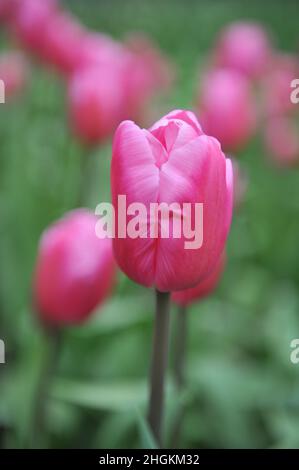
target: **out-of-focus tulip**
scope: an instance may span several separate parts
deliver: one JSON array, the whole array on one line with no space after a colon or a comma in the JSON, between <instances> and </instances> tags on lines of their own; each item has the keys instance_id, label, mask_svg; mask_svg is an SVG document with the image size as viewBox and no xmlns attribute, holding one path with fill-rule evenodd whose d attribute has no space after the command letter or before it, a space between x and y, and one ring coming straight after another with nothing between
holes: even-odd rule
<instances>
[{"instance_id":1,"label":"out-of-focus tulip","mask_svg":"<svg viewBox=\"0 0 299 470\"><path fill-rule=\"evenodd\" d=\"M171 80L171 68L168 63L155 47L147 39L142 36L138 36L130 37L125 44L120 44L104 34L94 33L90 33L85 35L78 49L77 65L77 69L87 68L96 66L100 69L114 69L113 73L118 75L120 81L119 85L122 89L124 98L123 103L122 118L139 119L143 114L145 105L155 92L158 90L166 89L170 84Z\"/></svg>"},{"instance_id":2,"label":"out-of-focus tulip","mask_svg":"<svg viewBox=\"0 0 299 470\"><path fill-rule=\"evenodd\" d=\"M76 68L81 69L84 67L107 67L112 66L122 68L123 66L123 62L127 52L124 46L107 35L101 33L87 32L82 39L82 40L77 49L77 61Z\"/></svg>"},{"instance_id":3,"label":"out-of-focus tulip","mask_svg":"<svg viewBox=\"0 0 299 470\"><path fill-rule=\"evenodd\" d=\"M131 56L129 56L126 65L125 76L127 103L130 118L133 116L138 117L139 110L145 105L155 92L169 89L174 80L174 68L170 61L164 57L157 47L153 44L147 36L139 33L132 33L127 38L125 44L131 52Z\"/></svg>"},{"instance_id":4,"label":"out-of-focus tulip","mask_svg":"<svg viewBox=\"0 0 299 470\"><path fill-rule=\"evenodd\" d=\"M221 34L217 44L215 54L216 62L219 66L232 68L244 74L249 78L255 79L260 78L267 69L271 59L272 51L269 38L267 33L261 25L255 23L245 22L237 22L229 25Z\"/></svg>"},{"instance_id":5,"label":"out-of-focus tulip","mask_svg":"<svg viewBox=\"0 0 299 470\"><path fill-rule=\"evenodd\" d=\"M286 167L298 165L299 161L299 137L298 130L291 119L285 116L277 116L268 120L266 124L265 137L265 142L268 155L271 160L280 167Z\"/></svg>"},{"instance_id":6,"label":"out-of-focus tulip","mask_svg":"<svg viewBox=\"0 0 299 470\"><path fill-rule=\"evenodd\" d=\"M2 21L6 23L10 21L10 20L16 12L17 7L20 2L20 0L0 0L0 21Z\"/></svg>"},{"instance_id":7,"label":"out-of-focus tulip","mask_svg":"<svg viewBox=\"0 0 299 470\"><path fill-rule=\"evenodd\" d=\"M17 52L7 52L0 55L0 79L3 80L5 89L5 99L9 99L15 96L20 93L23 89L26 83L28 76L28 65L24 57L21 53Z\"/></svg>"},{"instance_id":8,"label":"out-of-focus tulip","mask_svg":"<svg viewBox=\"0 0 299 470\"><path fill-rule=\"evenodd\" d=\"M203 128L206 134L216 137L220 142L225 151L234 151L239 149L246 144L248 140L253 134L256 127L256 111L253 98L248 80L237 72L227 69L216 69L208 72L205 76L200 88L199 101L199 114Z\"/></svg>"},{"instance_id":9,"label":"out-of-focus tulip","mask_svg":"<svg viewBox=\"0 0 299 470\"><path fill-rule=\"evenodd\" d=\"M99 143L108 137L113 133L120 121L123 104L123 92L118 74L114 70L109 68L105 69L94 67L80 69L73 75L69 83L68 103L69 109L69 117L72 129L76 136L87 144L92 145Z\"/></svg>"},{"instance_id":10,"label":"out-of-focus tulip","mask_svg":"<svg viewBox=\"0 0 299 470\"><path fill-rule=\"evenodd\" d=\"M78 64L78 52L82 41L86 33L83 27L76 20L72 15L62 12L52 16L45 25L41 40L39 55L42 60L56 68L60 72L67 75L72 73L76 68Z\"/></svg>"},{"instance_id":11,"label":"out-of-focus tulip","mask_svg":"<svg viewBox=\"0 0 299 470\"><path fill-rule=\"evenodd\" d=\"M226 257L224 252L220 257L216 265L209 275L197 285L195 287L180 291L173 292L171 297L174 302L182 306L187 306L206 297L212 293L216 288L220 280L223 273L226 261Z\"/></svg>"},{"instance_id":12,"label":"out-of-focus tulip","mask_svg":"<svg viewBox=\"0 0 299 470\"><path fill-rule=\"evenodd\" d=\"M290 98L292 90L291 85L292 80L299 78L299 60L295 55L289 54L277 54L273 59L271 67L268 74L265 77L263 81L262 91L264 96L265 117L273 116L296 111L296 107Z\"/></svg>"},{"instance_id":13,"label":"out-of-focus tulip","mask_svg":"<svg viewBox=\"0 0 299 470\"><path fill-rule=\"evenodd\" d=\"M60 220L48 228L44 233L40 242L35 271L34 282L34 302L40 318L46 325L60 326L76 324L84 321L99 304L104 301L112 288L115 272L115 264L112 249L111 240L97 237L95 233L96 218L89 210L79 209L67 214Z\"/></svg>"},{"instance_id":14,"label":"out-of-focus tulip","mask_svg":"<svg viewBox=\"0 0 299 470\"><path fill-rule=\"evenodd\" d=\"M23 47L27 49L31 52L39 55L42 54L44 34L47 26L58 13L57 5L55 0L28 0L26 1L20 1L16 13L12 19L11 17L11 29L12 33Z\"/></svg>"},{"instance_id":15,"label":"out-of-focus tulip","mask_svg":"<svg viewBox=\"0 0 299 470\"><path fill-rule=\"evenodd\" d=\"M141 129L131 121L125 121L120 124L114 139L111 173L112 199L116 214L116 233L113 241L116 259L121 269L133 280L148 287L155 286L158 290L166 292L193 287L205 277L214 267L224 247L230 225L232 210L232 193L233 179L231 161L226 159L217 140L204 134L194 114L187 111L176 110L165 116L148 130ZM202 231L202 244L187 249L185 243L187 239L184 232L177 239L170 227L169 236L165 237L164 221L157 212L151 217L151 204L164 203L168 204L177 203L172 220L194 222L196 203L203 204L203 224L195 222L195 230L194 238ZM134 203L142 203L146 210L146 214L140 214L142 219L140 225L144 236L135 238L119 236L120 225L118 219L120 212L118 201L119 195L126 196L127 207ZM189 215L183 208L183 203L189 203L191 208ZM127 228L133 217L128 214L124 222ZM157 236L151 237L155 230Z\"/></svg>"},{"instance_id":16,"label":"out-of-focus tulip","mask_svg":"<svg viewBox=\"0 0 299 470\"><path fill-rule=\"evenodd\" d=\"M248 187L248 179L247 175L244 170L241 166L239 162L234 158L230 157L232 162L233 169L234 189L234 208L237 209L241 206L244 201L245 197Z\"/></svg>"}]
</instances>

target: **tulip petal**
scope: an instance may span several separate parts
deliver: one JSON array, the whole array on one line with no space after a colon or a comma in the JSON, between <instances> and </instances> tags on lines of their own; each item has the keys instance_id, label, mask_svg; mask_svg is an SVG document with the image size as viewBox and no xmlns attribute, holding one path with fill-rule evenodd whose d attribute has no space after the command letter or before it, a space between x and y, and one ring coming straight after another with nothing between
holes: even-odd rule
<instances>
[{"instance_id":1,"label":"tulip petal","mask_svg":"<svg viewBox=\"0 0 299 470\"><path fill-rule=\"evenodd\" d=\"M225 178L225 158L216 140L206 136L201 136L176 150L172 152L167 163L161 168L159 192L159 202L164 202L192 203L192 215L194 211L194 203L203 203L203 245L197 249L185 249L186 237L165 239L159 238L157 245L155 283L159 290L177 290L197 284L216 263L224 247L225 239L223 226L227 224L227 216L226 212L227 194Z\"/></svg>"},{"instance_id":2,"label":"tulip petal","mask_svg":"<svg viewBox=\"0 0 299 470\"><path fill-rule=\"evenodd\" d=\"M149 206L151 202L155 202L158 198L159 182L159 170L156 164L155 158L148 140L145 133L136 125L130 121L124 121L117 129L113 145L113 153L111 175L112 199L114 207L117 208L117 199L118 195L125 195L127 199L127 206L136 202L141 202L146 206L149 215ZM145 238L134 238L127 237L121 240L114 240L114 250L116 258L121 268L130 278L144 285L149 286L153 284L154 280L155 248L156 240L149 237ZM116 220L116 234L119 228L118 220ZM141 222L145 225L149 222L149 218ZM127 224L131 218L128 216L126 220Z\"/></svg>"}]
</instances>

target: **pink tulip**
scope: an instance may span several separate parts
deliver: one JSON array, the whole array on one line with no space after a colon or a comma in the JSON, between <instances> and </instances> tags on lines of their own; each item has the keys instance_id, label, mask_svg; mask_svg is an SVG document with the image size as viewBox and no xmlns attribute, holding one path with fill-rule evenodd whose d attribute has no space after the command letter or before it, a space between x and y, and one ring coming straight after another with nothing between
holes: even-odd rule
<instances>
[{"instance_id":1,"label":"pink tulip","mask_svg":"<svg viewBox=\"0 0 299 470\"><path fill-rule=\"evenodd\" d=\"M290 99L292 90L291 85L292 80L299 78L299 60L295 55L289 54L277 54L273 59L270 69L263 82L262 90L264 94L265 117L279 115L296 111L297 107Z\"/></svg>"},{"instance_id":2,"label":"pink tulip","mask_svg":"<svg viewBox=\"0 0 299 470\"><path fill-rule=\"evenodd\" d=\"M45 62L55 67L61 73L69 75L76 69L78 61L78 51L86 33L84 29L76 20L72 15L62 12L61 13L54 15L46 22L41 39L41 45L39 53L40 58Z\"/></svg>"},{"instance_id":3,"label":"pink tulip","mask_svg":"<svg viewBox=\"0 0 299 470\"><path fill-rule=\"evenodd\" d=\"M123 95L123 103L122 118L138 119L143 115L145 106L150 97L158 90L167 88L170 84L171 76L170 68L167 62L148 40L139 36L130 37L126 44L121 44L102 34L96 33L90 33L85 35L78 49L77 69L96 66L100 69L114 69L113 73L118 75Z\"/></svg>"},{"instance_id":4,"label":"pink tulip","mask_svg":"<svg viewBox=\"0 0 299 470\"><path fill-rule=\"evenodd\" d=\"M222 254L219 259L216 265L210 274L196 286L182 291L173 292L171 297L173 301L179 305L183 306L187 306L208 296L215 290L219 282L225 267L226 259L225 254Z\"/></svg>"},{"instance_id":5,"label":"pink tulip","mask_svg":"<svg viewBox=\"0 0 299 470\"><path fill-rule=\"evenodd\" d=\"M26 83L28 76L28 65L25 59L21 53L17 52L7 52L0 55L0 79L3 80L5 88L5 99L9 99L19 94L23 89Z\"/></svg>"},{"instance_id":6,"label":"pink tulip","mask_svg":"<svg viewBox=\"0 0 299 470\"><path fill-rule=\"evenodd\" d=\"M261 77L267 69L271 56L271 47L268 35L261 25L255 23L237 22L229 25L221 34L217 44L215 53L217 65L234 69L250 78L256 79Z\"/></svg>"},{"instance_id":7,"label":"pink tulip","mask_svg":"<svg viewBox=\"0 0 299 470\"><path fill-rule=\"evenodd\" d=\"M128 57L124 76L128 110L127 117L136 118L140 118L140 113L144 114L144 108L152 96L157 92L169 89L174 80L174 69L172 65L161 53L155 45L145 35L135 33L128 36L125 43L131 53Z\"/></svg>"},{"instance_id":8,"label":"pink tulip","mask_svg":"<svg viewBox=\"0 0 299 470\"><path fill-rule=\"evenodd\" d=\"M154 286L160 291L168 292L193 287L205 277L214 267L224 247L231 221L232 207L232 190L233 180L231 162L225 157L217 140L204 134L193 112L177 110L170 113L154 124L149 130L141 129L131 121L123 121L117 129L114 139L111 174L112 200L116 213L116 232L114 242L114 250L117 262L123 271L133 280L147 287ZM157 213L151 218L151 203L169 203L176 203L181 206L173 215L173 219L190 222L195 218L195 203L203 203L203 236L202 245L186 249L186 237L184 233L178 239L170 228L169 237L163 236L164 222ZM126 196L127 206L133 203L143 203L147 213L141 224L145 237L132 238L119 236L119 229L123 229L118 222L120 211L118 204L118 196ZM182 207L183 202L191 204L192 209L188 215ZM132 217L128 214L124 222L127 228ZM156 227L159 236L153 238L150 234L154 232ZM196 235L201 227L196 225Z\"/></svg>"},{"instance_id":9,"label":"pink tulip","mask_svg":"<svg viewBox=\"0 0 299 470\"><path fill-rule=\"evenodd\" d=\"M72 77L69 84L68 102L70 123L74 133L80 139L87 144L93 145L103 141L114 132L121 119L121 115L123 104L123 93L119 76L114 70L109 68L103 69L97 67L80 69Z\"/></svg>"},{"instance_id":10,"label":"pink tulip","mask_svg":"<svg viewBox=\"0 0 299 470\"><path fill-rule=\"evenodd\" d=\"M20 0L0 0L0 21L5 22L3 23L8 23L15 13L19 3L20 3Z\"/></svg>"},{"instance_id":11,"label":"pink tulip","mask_svg":"<svg viewBox=\"0 0 299 470\"><path fill-rule=\"evenodd\" d=\"M120 43L114 40L107 35L101 33L87 32L82 39L77 49L77 59L76 68L79 69L92 66L103 67L107 67L112 66L122 68L127 52L126 48Z\"/></svg>"},{"instance_id":12,"label":"pink tulip","mask_svg":"<svg viewBox=\"0 0 299 470\"><path fill-rule=\"evenodd\" d=\"M53 0L29 0L25 1L20 1L16 13L12 19L11 17L11 27L12 33L17 39L23 47L27 49L31 52L39 55L42 54L43 48L43 41L46 28L49 23L58 13L56 2Z\"/></svg>"},{"instance_id":13,"label":"pink tulip","mask_svg":"<svg viewBox=\"0 0 299 470\"><path fill-rule=\"evenodd\" d=\"M93 310L105 300L112 287L115 273L115 264L112 252L111 240L97 238L95 231L97 219L92 213L84 209L80 209L69 213L45 231L40 242L34 278L34 298L38 314L44 323L56 326L76 324L86 320Z\"/></svg>"},{"instance_id":14,"label":"pink tulip","mask_svg":"<svg viewBox=\"0 0 299 470\"><path fill-rule=\"evenodd\" d=\"M216 137L226 151L234 151L239 149L245 145L249 138L253 135L256 125L256 111L251 93L250 85L246 78L238 73L228 69L215 69L206 74L200 89L199 108L199 113L204 130L206 134Z\"/></svg>"},{"instance_id":15,"label":"pink tulip","mask_svg":"<svg viewBox=\"0 0 299 470\"><path fill-rule=\"evenodd\" d=\"M290 118L284 116L272 117L267 121L265 135L265 142L269 157L274 163L281 167L287 167L297 165L299 162L299 140L298 131Z\"/></svg>"}]
</instances>

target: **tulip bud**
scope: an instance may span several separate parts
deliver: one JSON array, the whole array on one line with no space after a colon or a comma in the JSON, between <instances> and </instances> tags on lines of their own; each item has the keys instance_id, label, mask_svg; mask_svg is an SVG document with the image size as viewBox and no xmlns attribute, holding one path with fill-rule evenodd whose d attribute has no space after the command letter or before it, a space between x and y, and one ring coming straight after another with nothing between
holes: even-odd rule
<instances>
[{"instance_id":1,"label":"tulip bud","mask_svg":"<svg viewBox=\"0 0 299 470\"><path fill-rule=\"evenodd\" d=\"M131 53L127 55L127 60L124 74L127 102L127 117L132 118L140 118L144 113L144 108L154 93L169 89L174 80L174 69L172 65L162 54L159 50L150 40L147 36L139 33L131 33L127 38L125 43Z\"/></svg>"},{"instance_id":2,"label":"tulip bud","mask_svg":"<svg viewBox=\"0 0 299 470\"><path fill-rule=\"evenodd\" d=\"M7 52L0 55L0 78L4 83L5 99L9 99L15 96L20 93L23 89L26 83L28 76L28 65L25 59L21 53L17 52Z\"/></svg>"},{"instance_id":3,"label":"tulip bud","mask_svg":"<svg viewBox=\"0 0 299 470\"><path fill-rule=\"evenodd\" d=\"M216 265L209 275L196 286L182 291L173 292L171 297L173 301L179 305L183 306L187 306L194 302L198 301L210 295L216 288L219 282L225 267L226 259L225 254L222 254L219 259Z\"/></svg>"},{"instance_id":4,"label":"tulip bud","mask_svg":"<svg viewBox=\"0 0 299 470\"><path fill-rule=\"evenodd\" d=\"M0 0L0 20L1 22L8 23L16 12L20 2L20 0Z\"/></svg>"},{"instance_id":5,"label":"tulip bud","mask_svg":"<svg viewBox=\"0 0 299 470\"><path fill-rule=\"evenodd\" d=\"M204 78L200 91L199 104L201 120L205 133L215 137L219 140L223 148L227 151L234 151L245 145L248 140L252 136L256 126L256 111L248 80L237 72L227 69L215 69L207 73Z\"/></svg>"},{"instance_id":6,"label":"tulip bud","mask_svg":"<svg viewBox=\"0 0 299 470\"><path fill-rule=\"evenodd\" d=\"M79 48L85 34L85 30L76 20L72 15L64 13L58 13L60 14L53 15L45 25L43 33L39 56L46 63L55 67L60 72L67 75L71 74L75 69L77 65Z\"/></svg>"},{"instance_id":7,"label":"tulip bud","mask_svg":"<svg viewBox=\"0 0 299 470\"><path fill-rule=\"evenodd\" d=\"M111 289L115 273L115 264L112 252L111 240L97 238L95 231L97 219L92 213L84 209L79 209L65 215L62 219L55 223L46 230L42 236L39 247L34 278L34 300L37 311L41 319L45 324L53 326L62 326L76 324L85 321L93 310L106 299Z\"/></svg>"},{"instance_id":8,"label":"tulip bud","mask_svg":"<svg viewBox=\"0 0 299 470\"><path fill-rule=\"evenodd\" d=\"M251 79L260 78L267 69L270 61L272 52L269 38L266 32L260 24L241 22L236 22L228 26L221 34L216 46L215 57L218 66L232 68Z\"/></svg>"},{"instance_id":9,"label":"tulip bud","mask_svg":"<svg viewBox=\"0 0 299 470\"><path fill-rule=\"evenodd\" d=\"M155 286L159 291L166 292L192 287L202 280L213 268L223 250L230 226L232 210L232 192L233 180L231 162L225 157L217 140L204 134L194 114L190 112L178 110L169 113L148 130L141 129L131 121L123 121L118 128L114 138L111 173L112 201L116 212L115 225L114 252L119 266L133 280L148 287ZM124 218L119 203L120 197L125 196L127 205L127 212ZM136 228L137 236L131 232L136 210L140 217Z\"/></svg>"},{"instance_id":10,"label":"tulip bud","mask_svg":"<svg viewBox=\"0 0 299 470\"><path fill-rule=\"evenodd\" d=\"M107 35L100 33L86 32L77 48L77 59L76 68L81 69L84 67L103 67L103 68L111 66L121 69L127 52L125 47L123 47L121 43L117 42Z\"/></svg>"},{"instance_id":11,"label":"tulip bud","mask_svg":"<svg viewBox=\"0 0 299 470\"><path fill-rule=\"evenodd\" d=\"M31 52L40 55L43 47L43 40L46 27L52 19L57 13L58 9L55 0L29 0L25 1L19 1L15 14L11 19L10 24L12 33L17 39L23 47L27 49Z\"/></svg>"},{"instance_id":12,"label":"tulip bud","mask_svg":"<svg viewBox=\"0 0 299 470\"><path fill-rule=\"evenodd\" d=\"M113 133L121 119L121 115L123 107L123 98L122 89L120 83L120 78L113 68L103 69L96 67L89 67L77 71L72 77L69 84L68 101L70 123L74 133L77 137L87 144L93 145L103 141Z\"/></svg>"}]
</instances>

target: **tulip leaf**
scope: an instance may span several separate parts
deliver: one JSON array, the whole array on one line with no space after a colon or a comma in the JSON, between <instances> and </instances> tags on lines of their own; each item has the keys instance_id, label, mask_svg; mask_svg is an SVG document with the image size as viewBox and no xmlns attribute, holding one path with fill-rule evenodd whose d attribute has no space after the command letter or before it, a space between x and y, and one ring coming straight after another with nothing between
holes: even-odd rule
<instances>
[{"instance_id":1,"label":"tulip leaf","mask_svg":"<svg viewBox=\"0 0 299 470\"><path fill-rule=\"evenodd\" d=\"M151 431L147 422L139 411L138 409L137 412L137 421L141 444L141 448L148 449L158 449L159 447Z\"/></svg>"},{"instance_id":2,"label":"tulip leaf","mask_svg":"<svg viewBox=\"0 0 299 470\"><path fill-rule=\"evenodd\" d=\"M59 379L54 382L51 393L52 398L68 402L73 404L91 409L105 411L126 410L137 406L141 406L145 403L146 395L146 383L141 381L139 382L121 382L105 383L98 382L90 383L78 382L74 380Z\"/></svg>"}]
</instances>

